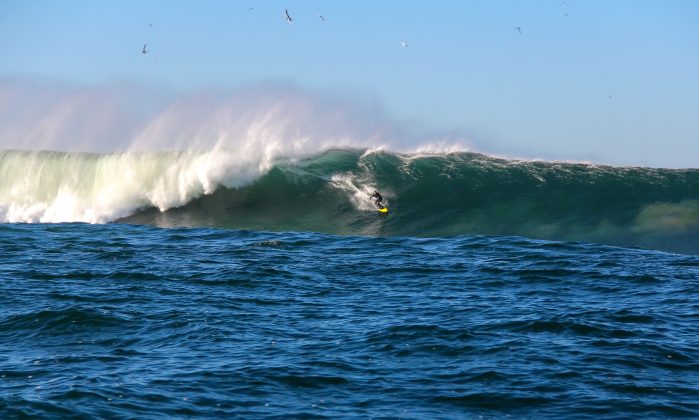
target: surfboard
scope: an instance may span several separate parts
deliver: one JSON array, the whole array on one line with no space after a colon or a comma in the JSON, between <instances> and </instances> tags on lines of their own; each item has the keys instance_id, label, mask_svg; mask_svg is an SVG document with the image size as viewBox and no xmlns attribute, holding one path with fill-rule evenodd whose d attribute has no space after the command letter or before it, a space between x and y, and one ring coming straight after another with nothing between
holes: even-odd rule
<instances>
[{"instance_id":1,"label":"surfboard","mask_svg":"<svg viewBox=\"0 0 699 420\"><path fill-rule=\"evenodd\" d=\"M388 213L388 208L386 207L381 207L383 208L378 208L378 212L383 213Z\"/></svg>"}]
</instances>

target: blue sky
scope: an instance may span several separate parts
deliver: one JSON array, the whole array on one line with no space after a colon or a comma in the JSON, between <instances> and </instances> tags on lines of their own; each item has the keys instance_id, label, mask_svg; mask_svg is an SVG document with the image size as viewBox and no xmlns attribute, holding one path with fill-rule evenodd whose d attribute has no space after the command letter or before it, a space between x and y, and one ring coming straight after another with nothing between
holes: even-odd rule
<instances>
[{"instance_id":1,"label":"blue sky","mask_svg":"<svg viewBox=\"0 0 699 420\"><path fill-rule=\"evenodd\" d=\"M428 1L203 1L29 1L7 0L0 3L0 78L47 81L82 86L127 82L186 92L201 89L231 89L267 81L292 83L310 91L330 91L347 97L380 102L388 114L400 122L418 123L435 131L467 136L479 150L509 156L674 167L697 167L699 147L699 2L691 0L645 1ZM295 20L291 26L282 19L286 7ZM148 43L149 54L139 53L144 43Z\"/></svg>"}]
</instances>

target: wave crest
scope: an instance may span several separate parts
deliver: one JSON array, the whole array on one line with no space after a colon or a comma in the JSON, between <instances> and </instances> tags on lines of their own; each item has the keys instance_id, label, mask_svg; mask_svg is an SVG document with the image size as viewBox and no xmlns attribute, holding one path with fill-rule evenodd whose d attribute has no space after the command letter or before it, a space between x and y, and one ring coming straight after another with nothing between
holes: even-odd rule
<instances>
[{"instance_id":1,"label":"wave crest","mask_svg":"<svg viewBox=\"0 0 699 420\"><path fill-rule=\"evenodd\" d=\"M0 219L5 222L39 222L43 223L70 222L105 223L128 215L141 208L154 207L162 211L184 205L204 194L211 194L221 185L233 188L245 185L269 169L273 163L238 158L238 154L228 150L217 149L209 151L98 154L55 152L0 151Z\"/></svg>"}]
</instances>

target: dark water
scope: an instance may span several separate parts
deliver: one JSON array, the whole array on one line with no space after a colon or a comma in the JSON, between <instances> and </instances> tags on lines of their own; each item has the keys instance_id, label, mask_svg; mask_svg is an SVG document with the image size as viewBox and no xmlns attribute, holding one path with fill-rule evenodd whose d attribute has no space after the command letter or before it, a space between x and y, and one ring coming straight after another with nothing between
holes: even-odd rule
<instances>
[{"instance_id":1,"label":"dark water","mask_svg":"<svg viewBox=\"0 0 699 420\"><path fill-rule=\"evenodd\" d=\"M0 225L0 418L51 417L165 418L170 417L324 418L502 418L699 417L699 257L587 244L538 241L516 237L380 238L332 236L314 233L270 233L207 229L165 229L115 224L105 225L66 224L62 225Z\"/></svg>"}]
</instances>

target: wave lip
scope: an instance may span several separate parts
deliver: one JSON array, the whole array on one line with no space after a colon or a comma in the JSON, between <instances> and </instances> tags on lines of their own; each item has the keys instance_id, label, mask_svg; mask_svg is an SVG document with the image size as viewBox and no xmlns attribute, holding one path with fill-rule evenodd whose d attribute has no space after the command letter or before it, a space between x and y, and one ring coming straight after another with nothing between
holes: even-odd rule
<instances>
[{"instance_id":1,"label":"wave lip","mask_svg":"<svg viewBox=\"0 0 699 420\"><path fill-rule=\"evenodd\" d=\"M7 150L0 152L0 219L5 222L53 223L68 222L106 223L129 215L142 208L154 207L161 211L185 205L203 194L211 194L221 185L234 187L246 184L266 170L266 163L238 158L234 152L223 150L174 152L133 152L102 154L59 152L38 152Z\"/></svg>"}]
</instances>

